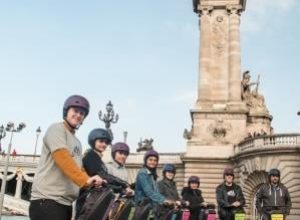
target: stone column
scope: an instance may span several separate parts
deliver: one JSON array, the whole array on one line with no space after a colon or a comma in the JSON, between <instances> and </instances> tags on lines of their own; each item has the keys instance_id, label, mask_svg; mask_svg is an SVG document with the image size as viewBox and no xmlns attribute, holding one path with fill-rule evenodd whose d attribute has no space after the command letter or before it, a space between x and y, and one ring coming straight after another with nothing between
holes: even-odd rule
<instances>
[{"instance_id":1,"label":"stone column","mask_svg":"<svg viewBox=\"0 0 300 220\"><path fill-rule=\"evenodd\" d=\"M210 101L211 84L210 73L211 52L210 43L210 14L214 7L210 6L206 6L208 7L200 7L200 15L199 13L200 18L199 22L200 30L200 36L201 34L200 41L199 49L200 53L199 68L198 89L198 103L201 102Z\"/></svg>"},{"instance_id":2,"label":"stone column","mask_svg":"<svg viewBox=\"0 0 300 220\"><path fill-rule=\"evenodd\" d=\"M14 197L19 199L21 198L22 188L23 176L21 172L18 172L17 175L16 179L17 181L15 195Z\"/></svg>"},{"instance_id":3,"label":"stone column","mask_svg":"<svg viewBox=\"0 0 300 220\"><path fill-rule=\"evenodd\" d=\"M241 62L240 39L240 14L242 7L241 5L228 5L227 8L229 15L229 101L238 102L242 101L241 100Z\"/></svg>"}]
</instances>

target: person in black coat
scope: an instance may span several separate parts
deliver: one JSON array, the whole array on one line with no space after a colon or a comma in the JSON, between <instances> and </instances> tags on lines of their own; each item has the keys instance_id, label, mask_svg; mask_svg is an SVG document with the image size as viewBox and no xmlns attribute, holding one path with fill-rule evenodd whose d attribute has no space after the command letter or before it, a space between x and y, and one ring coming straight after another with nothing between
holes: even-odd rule
<instances>
[{"instance_id":1,"label":"person in black coat","mask_svg":"<svg viewBox=\"0 0 300 220\"><path fill-rule=\"evenodd\" d=\"M190 176L188 180L188 187L184 187L181 194L182 194L182 199L189 202L189 209L191 214L190 219L191 220L200 220L204 219L204 215L202 211L202 208L207 206L207 204L203 199L201 190L199 189L200 183L200 179L196 176Z\"/></svg>"},{"instance_id":2,"label":"person in black coat","mask_svg":"<svg viewBox=\"0 0 300 220\"><path fill-rule=\"evenodd\" d=\"M107 185L113 189L115 193L123 193L129 195L133 193L128 183L115 176L108 174L107 169L104 163L101 158L103 153L108 145L111 143L112 139L109 133L104 129L99 128L91 131L88 138L88 142L92 149L88 150L84 156L82 160L84 170L86 171L88 175L98 175L106 181ZM81 209L84 204L88 191L85 187L80 190L79 196L76 203L76 213L79 213Z\"/></svg>"},{"instance_id":3,"label":"person in black coat","mask_svg":"<svg viewBox=\"0 0 300 220\"><path fill-rule=\"evenodd\" d=\"M229 168L226 168L223 173L224 182L217 187L216 190L216 194L218 206L218 212L220 220L233 220L234 218L234 212L238 211L242 211L245 204L245 201L243 193L241 187L233 182L234 180L234 173L233 169Z\"/></svg>"}]
</instances>

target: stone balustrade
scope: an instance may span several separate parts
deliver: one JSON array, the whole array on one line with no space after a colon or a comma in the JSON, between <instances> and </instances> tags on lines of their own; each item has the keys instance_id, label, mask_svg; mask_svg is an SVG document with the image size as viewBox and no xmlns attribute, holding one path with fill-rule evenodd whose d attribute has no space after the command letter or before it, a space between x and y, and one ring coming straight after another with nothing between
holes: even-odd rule
<instances>
[{"instance_id":1,"label":"stone balustrade","mask_svg":"<svg viewBox=\"0 0 300 220\"><path fill-rule=\"evenodd\" d=\"M282 148L287 147L300 147L300 134L277 134L275 135L264 135L252 138L247 139L241 142L237 145L235 147L235 154L238 154L257 150L268 149L272 149L278 147Z\"/></svg>"}]
</instances>

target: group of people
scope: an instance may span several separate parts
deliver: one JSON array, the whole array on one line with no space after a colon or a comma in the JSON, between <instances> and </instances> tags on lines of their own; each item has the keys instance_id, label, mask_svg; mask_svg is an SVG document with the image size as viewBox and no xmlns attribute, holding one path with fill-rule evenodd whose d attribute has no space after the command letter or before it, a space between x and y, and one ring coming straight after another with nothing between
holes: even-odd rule
<instances>
[{"instance_id":1,"label":"group of people","mask_svg":"<svg viewBox=\"0 0 300 220\"><path fill-rule=\"evenodd\" d=\"M44 135L42 150L36 174L33 181L29 214L31 220L70 220L72 216L72 205L76 200L76 214L80 213L88 196L88 190L92 187L110 186L115 193L121 193L128 196L133 196L135 205L147 204L152 210L153 219L159 220L173 208L184 206L190 210L190 220L205 220L203 211L207 206L200 189L200 179L196 176L190 176L186 187L181 190L181 197L178 192L175 181L176 169L172 163L163 165L162 180L158 181L157 169L159 162L159 154L154 150L147 151L144 156L143 166L138 172L134 187L128 183L128 173L125 166L126 160L130 152L129 146L125 143L119 142L112 145L111 151L112 161L106 164L102 160L103 153L112 142L112 138L107 130L100 128L93 129L88 136L88 143L90 148L83 156L81 144L75 135L76 130L80 127L89 112L90 106L87 99L78 95L73 95L66 100L63 107L63 122L56 123L50 126ZM269 211L271 206L280 206L283 214L287 216L292 205L288 191L284 185L280 183L280 174L278 170L274 169L269 172L269 183L262 186L257 195L256 205L264 220L268 220ZM216 188L216 195L218 207L218 213L221 220L232 220L235 212L243 209L245 201L241 187L234 182L234 171L230 168L225 168L223 175L224 182Z\"/></svg>"}]
</instances>

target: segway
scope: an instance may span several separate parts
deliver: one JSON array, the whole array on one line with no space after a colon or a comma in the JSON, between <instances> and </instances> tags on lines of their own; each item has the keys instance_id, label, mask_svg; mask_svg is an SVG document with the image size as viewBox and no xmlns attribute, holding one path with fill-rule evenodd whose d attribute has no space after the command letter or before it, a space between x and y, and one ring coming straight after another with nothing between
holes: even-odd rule
<instances>
[{"instance_id":1,"label":"segway","mask_svg":"<svg viewBox=\"0 0 300 220\"><path fill-rule=\"evenodd\" d=\"M216 220L216 214L215 205L213 204L208 204L205 208L204 206L204 211L205 215L203 216L205 216L204 219L207 220Z\"/></svg>"},{"instance_id":2,"label":"segway","mask_svg":"<svg viewBox=\"0 0 300 220\"><path fill-rule=\"evenodd\" d=\"M114 203L109 213L109 220L128 220L133 204L132 197L122 196L118 198L117 198Z\"/></svg>"},{"instance_id":3,"label":"segway","mask_svg":"<svg viewBox=\"0 0 300 220\"><path fill-rule=\"evenodd\" d=\"M246 215L243 209L239 209L241 210L236 210L238 211L234 212L234 220L245 220L246 219Z\"/></svg>"},{"instance_id":4,"label":"segway","mask_svg":"<svg viewBox=\"0 0 300 220\"><path fill-rule=\"evenodd\" d=\"M95 187L90 189L87 193L87 195L83 206L78 214L76 218L76 220L103 220L107 219L109 210L110 210L113 204L114 198L115 197L111 189L107 187Z\"/></svg>"},{"instance_id":5,"label":"segway","mask_svg":"<svg viewBox=\"0 0 300 220\"><path fill-rule=\"evenodd\" d=\"M279 208L283 208L288 206L263 206L268 208L272 210L269 211L269 219L272 220L283 220L285 219L284 214L283 214L281 209Z\"/></svg>"},{"instance_id":6,"label":"segway","mask_svg":"<svg viewBox=\"0 0 300 220\"><path fill-rule=\"evenodd\" d=\"M180 206L175 207L174 204L172 207L173 209L166 213L167 214L160 219L164 220L189 220L190 216L190 212L187 208L185 204L185 201L182 201Z\"/></svg>"},{"instance_id":7,"label":"segway","mask_svg":"<svg viewBox=\"0 0 300 220\"><path fill-rule=\"evenodd\" d=\"M233 216L231 218L235 220L244 220L246 219L246 215L244 210L243 207L248 207L246 206L242 206L236 207L232 205L230 205L225 208L228 208L231 214L229 215Z\"/></svg>"},{"instance_id":8,"label":"segway","mask_svg":"<svg viewBox=\"0 0 300 220\"><path fill-rule=\"evenodd\" d=\"M139 204L138 203L135 207L134 213L132 219L133 220L144 220L148 219L149 215L150 215L151 205L147 199L144 200L144 201Z\"/></svg>"}]
</instances>

